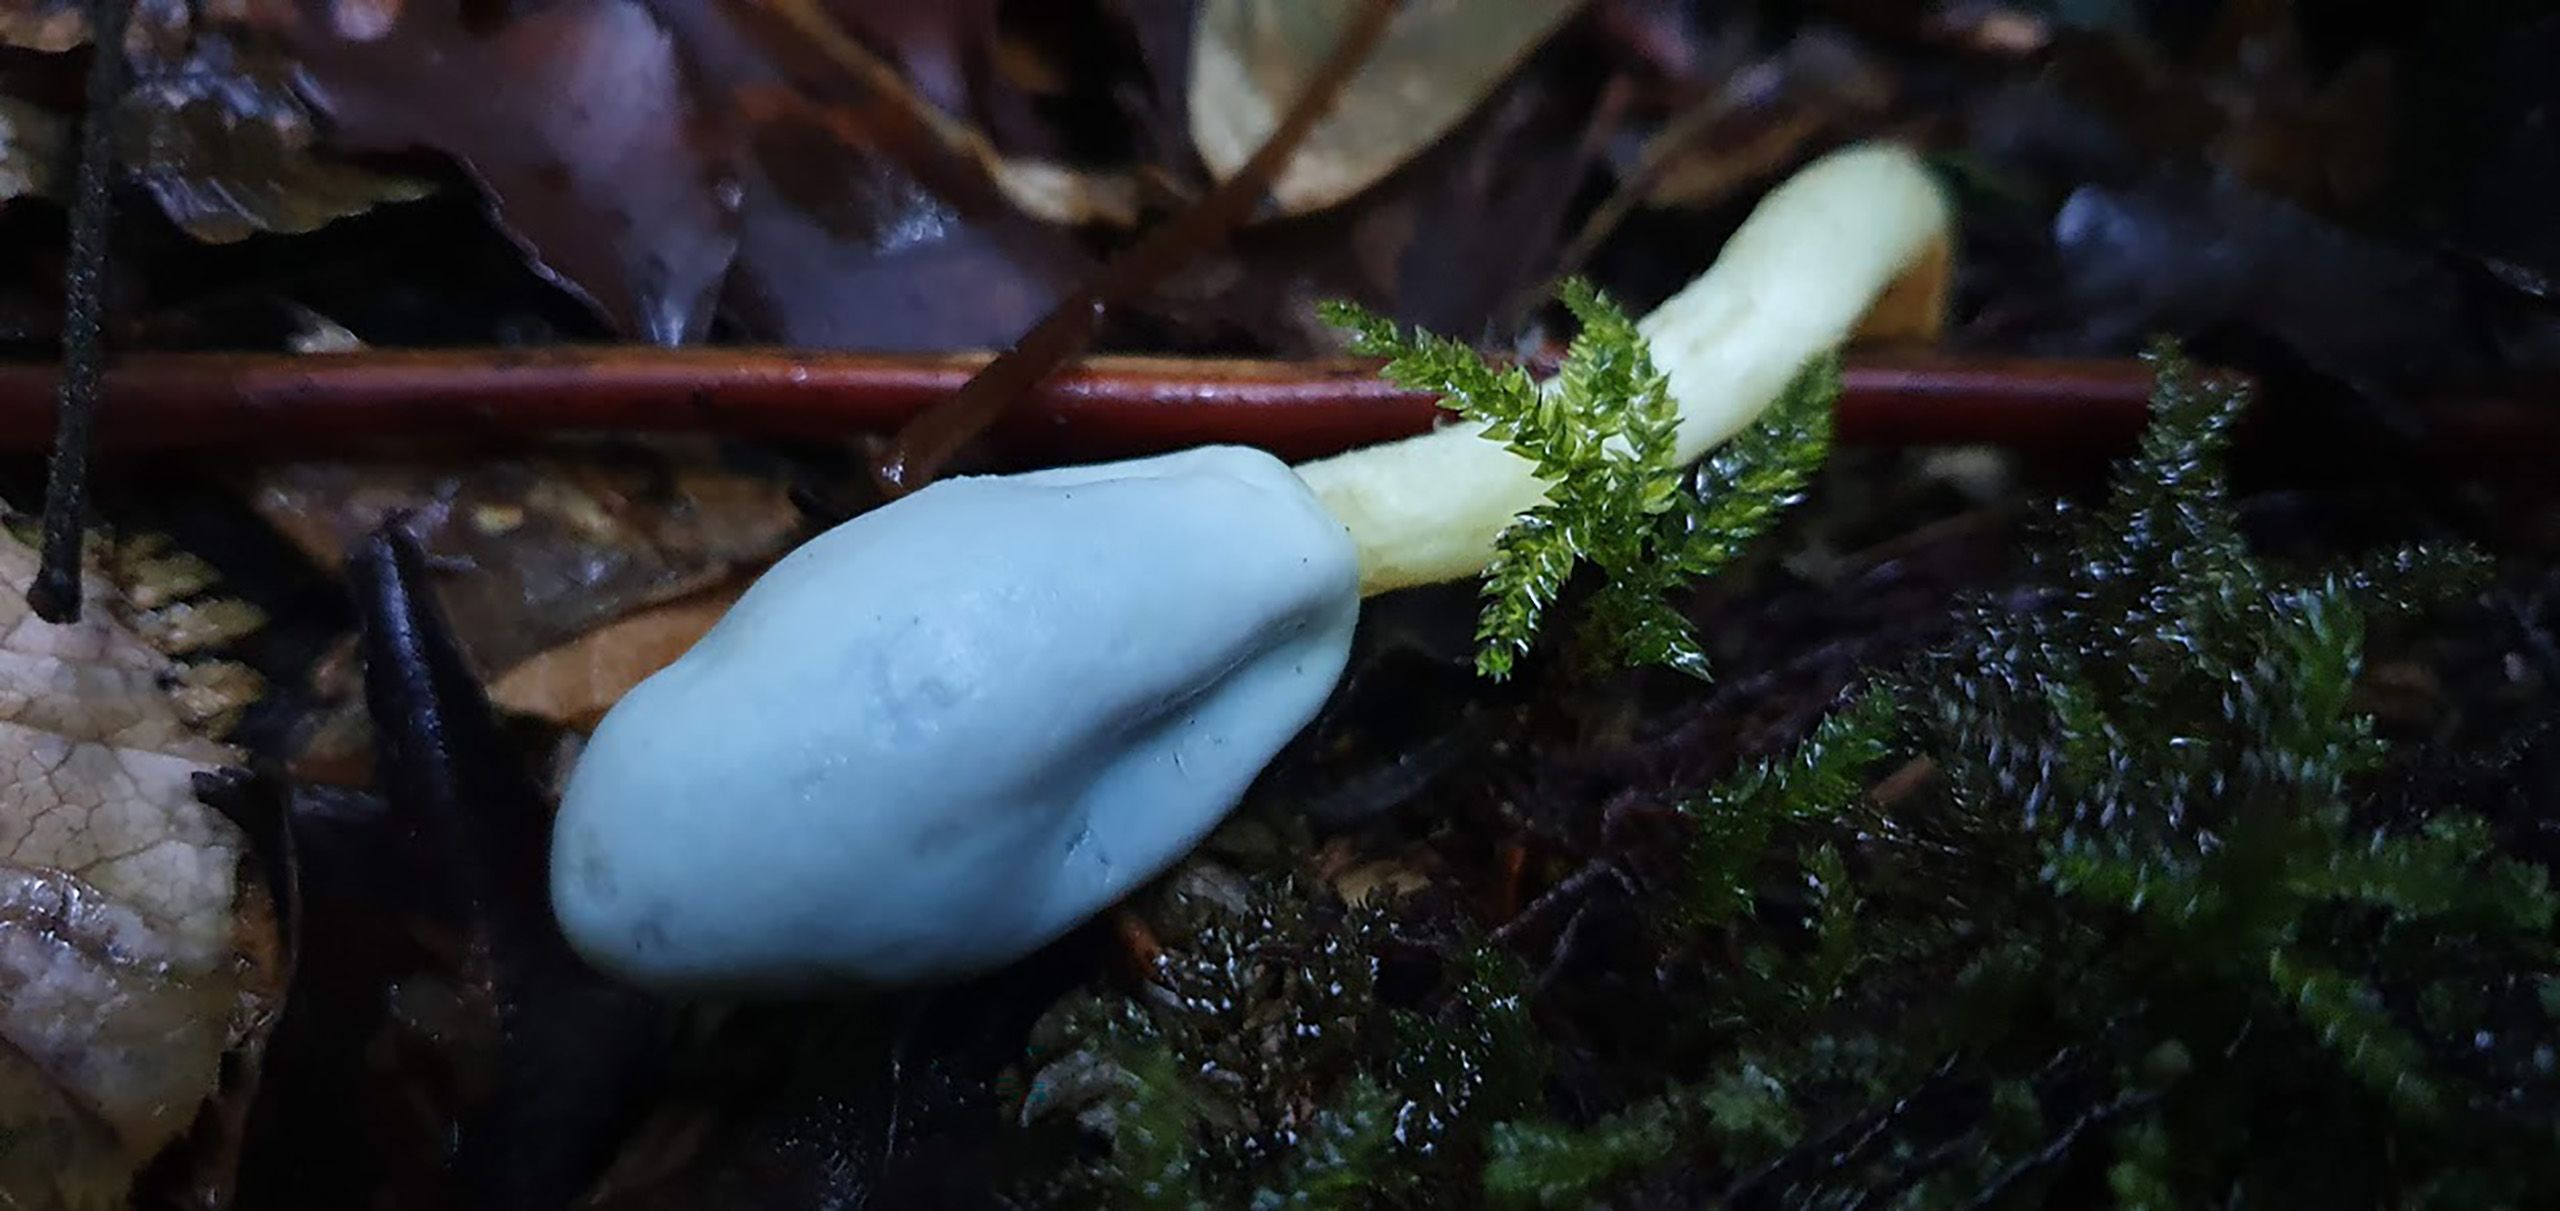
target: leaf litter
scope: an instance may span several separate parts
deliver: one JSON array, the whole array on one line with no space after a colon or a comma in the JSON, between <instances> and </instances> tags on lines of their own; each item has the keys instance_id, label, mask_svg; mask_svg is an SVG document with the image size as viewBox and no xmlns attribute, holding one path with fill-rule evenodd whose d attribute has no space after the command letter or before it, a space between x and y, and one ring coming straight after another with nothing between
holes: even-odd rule
<instances>
[{"instance_id":1,"label":"leaf litter","mask_svg":"<svg viewBox=\"0 0 2560 1211\"><path fill-rule=\"evenodd\" d=\"M1340 296L1486 345L1538 349L1549 319L1523 304L1558 269L1587 269L1639 304L1705 259L1752 188L1832 143L1882 129L1931 142L1970 223L1957 344L2116 354L2163 327L2249 357L2269 347L2367 395L2546 356L2536 314L2548 200L2533 172L2443 171L2401 132L2457 132L2535 104L2529 39L2482 54L2455 16L2410 17L2397 48L2314 6L2235 2L2183 35L2124 6L1825 4L1819 14L1595 1L1531 35L1495 27L1411 108L1334 149L1313 186L1290 181L1228 250L1198 258L1099 332L1102 347L1309 354L1333 349L1312 304ZM1034 21L1010 5L753 4L706 0L520 5L148 3L129 42L151 137L132 135L140 191L195 239L246 241L330 224L398 239L425 212L485 193L536 277L588 304L625 337L925 350L1005 345L1153 220L1198 198L1236 157L1193 136L1288 101L1286 43L1247 53L1214 18L1257 7L1095 0ZM1339 705L1185 879L1231 883L1228 912L1274 911L1283 936L1320 947L1326 880L1355 905L1381 1006L1440 1024L1508 1020L1453 1003L1452 938L1530 907L1504 937L1529 964L1537 1024L1574 1051L1608 1043L1612 1009L1717 992L1667 985L1633 888L1659 884L1685 833L1665 804L1799 738L1862 672L1941 638L1951 584L1999 583L2006 526L1913 527L1950 507L1899 462L1860 458L1835 473L1792 543L1840 525L1883 547L1746 567L1684 608L1725 674L1716 688L1533 675L1518 695L1409 691L1464 681L1441 657L1401 652L1383 699ZM467 466L448 458L256 469L269 517L321 568L404 510L426 535L434 591L500 707L540 719L534 751L581 727L697 629L804 524L771 463L699 493L695 457L554 451ZM671 1082L595 1197L602 1206L977 1195L998 1119L1026 1023L1078 982L1084 1014L1164 1001L1160 988L1084 980L1109 962L1099 931L1048 957L1061 967L957 995L972 1022L902 1006L751 1014L704 1033L697 1072ZM1525 1121L1491 1140L1506 1190L1569 1189L1662 1145L1703 1106L1721 1147L1760 1147L1791 1129L1765 1066L1731 1071L1683 1100L1627 1101L1627 1075L1568 1064L1546 1096L1572 1129ZM481 975L439 966L435 945L390 928L338 938L327 1015L395 997L397 1068L366 1081L344 1048L337 1099L390 1098L488 1070L449 1061L485 1042ZM2530 712L2546 696L2547 592L2442 664L2397 663L2394 677L2463 687L2395 707L2394 726L2451 728L2464 711ZM1209 1102L1355 1159L1377 1142L1374 1090L1320 1105L1270 1054L1238 1061L1269 1098L1221 1089ZM1186 988L1291 965L1238 930L1203 937L1178 906L1151 899L1118 928L1148 929ZM1155 1057L1117 1053L1052 1092L1164 1145L1236 1143L1223 1120L1185 1124L1129 1096ZM436 1121L370 1108L364 1130L420 1151L348 1188L431 1204L457 1197ZM1766 910L1816 932L1889 835L1777 862L1821 885L1767 891ZM1811 1179L1800 1155L1717 1191L1683 1170L1633 1182L1626 1206L1763 1198ZM220 642L251 620L182 599L122 610L130 640ZM1944 1080L1925 1078L1873 1137L1916 1148L1976 1121ZM78 46L86 28L69 0L0 1L0 37L39 54ZM2075 1102L2103 1067L2083 1056L1996 1092L2003 1127ZM2074 1138L2116 1137L2118 1194L2159 1176L2150 1130L2133 1106L2095 1107ZM2335 1037L2388 1039L2337 979L2289 969L2298 1003ZM397 849L391 815L298 794L304 834ZM63 748L219 765L152 747L166 719L131 710ZM190 706L190 668L84 674L122 694L162 685L179 720L218 715L237 687ZM2519 836L2532 791L2467 765L2460 774ZM61 95L7 95L34 148L69 112ZM1248 987L1234 1011L1257 1028L1293 1021L1295 994ZM1796 978L1785 946L1739 957L1738 985ZM1267 1205L1348 1205L1313 1180L1253 1191ZM34 700L6 708L0 738L59 736ZM431 952L406 972L364 965L368 936ZM459 55L499 86L474 96L421 65ZM1934 801L1944 766L1888 777L1894 800ZM2495 162L2530 166L2536 135L2505 121ZM357 723L353 661L340 664L335 717ZM523 857L431 853L424 874ZM1300 811L1386 775L1310 828ZM533 310L512 281L491 285L492 309ZM1127 128L1095 132L1089 107L1105 95ZM35 152L0 159L47 195ZM341 891L382 869L336 856ZM1203 50L1270 59L1202 72ZM1943 1174L1912 1187L1923 1204L1953 1188ZM1466 708L1454 728L1402 716ZM106 1147L99 1184L133 1158ZM2470 62L2467 88L2428 70ZM364 727L340 739L363 771ZM825 450L842 484L859 459Z\"/></svg>"},{"instance_id":2,"label":"leaf litter","mask_svg":"<svg viewBox=\"0 0 2560 1211\"><path fill-rule=\"evenodd\" d=\"M101 577L80 623L61 628L35 620L22 602L37 562L15 539L0 541L0 759L0 1042L0 1186L26 1207L116 1207L140 1168L185 1133L220 1085L226 1055L258 1048L283 999L282 955L274 911L241 828L198 799L197 781L239 760L240 754L197 733L168 689L177 674L170 660L126 625Z\"/></svg>"}]
</instances>

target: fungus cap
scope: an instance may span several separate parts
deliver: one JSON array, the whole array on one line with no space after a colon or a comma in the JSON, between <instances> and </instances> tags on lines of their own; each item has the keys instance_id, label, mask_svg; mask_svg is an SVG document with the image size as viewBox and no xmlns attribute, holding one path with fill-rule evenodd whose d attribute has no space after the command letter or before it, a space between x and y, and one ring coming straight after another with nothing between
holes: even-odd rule
<instances>
[{"instance_id":1,"label":"fungus cap","mask_svg":"<svg viewBox=\"0 0 2560 1211\"><path fill-rule=\"evenodd\" d=\"M1339 677L1359 609L1351 539L1284 464L1256 451L1217 446L1142 460L1021 475L948 480L834 528L775 565L689 653L626 695L599 727L570 780L554 835L553 898L567 936L595 964L644 984L673 989L786 990L841 983L900 985L960 977L1011 962L1067 931L1170 865L1214 827L1278 750L1313 717Z\"/></svg>"}]
</instances>

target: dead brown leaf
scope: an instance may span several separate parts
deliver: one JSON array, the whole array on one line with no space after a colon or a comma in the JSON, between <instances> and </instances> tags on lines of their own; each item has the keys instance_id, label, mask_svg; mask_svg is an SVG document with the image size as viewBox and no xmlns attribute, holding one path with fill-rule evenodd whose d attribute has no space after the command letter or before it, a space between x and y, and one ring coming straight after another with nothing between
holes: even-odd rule
<instances>
[{"instance_id":1,"label":"dead brown leaf","mask_svg":"<svg viewBox=\"0 0 2560 1211\"><path fill-rule=\"evenodd\" d=\"M400 513L432 559L471 574L448 577L440 584L440 599L463 646L484 670L502 670L637 610L708 589L781 554L801 533L802 517L779 476L725 466L716 442L667 441L647 444L561 445L544 454L507 459L433 463L303 462L259 470L251 506L323 567L337 564L359 539Z\"/></svg>"},{"instance_id":2,"label":"dead brown leaf","mask_svg":"<svg viewBox=\"0 0 2560 1211\"><path fill-rule=\"evenodd\" d=\"M2370 51L2325 74L2315 70L2288 0L2248 0L2225 9L2212 37L2183 59L2132 41L2082 36L2058 39L2050 74L2067 96L2114 120L2119 128L2153 153L2183 158L2198 154L2249 186L2322 213L2345 214L2373 201L2391 171L2398 86L2389 56Z\"/></svg>"},{"instance_id":3,"label":"dead brown leaf","mask_svg":"<svg viewBox=\"0 0 2560 1211\"><path fill-rule=\"evenodd\" d=\"M894 115L897 124L931 141L939 153L976 171L986 184L1028 215L1059 224L1106 223L1123 226L1136 222L1138 186L1130 174L1086 170L1039 159L1002 155L984 132L955 115L949 107L966 93L961 27L973 17L966 5L926 19L918 6L822 4L816 0L759 0L751 6L724 0L726 6L752 18L768 46L795 62L828 64L864 101ZM923 70L922 77L910 76L851 35L834 17L849 8L855 24L879 34L909 35L899 44L907 71ZM774 45L777 33L797 44L786 51ZM986 18L992 19L994 5L984 5ZM881 18L882 7L900 15Z\"/></svg>"},{"instance_id":4,"label":"dead brown leaf","mask_svg":"<svg viewBox=\"0 0 2560 1211\"><path fill-rule=\"evenodd\" d=\"M1331 882L1336 892L1346 904L1357 906L1376 904L1381 905L1428 888L1432 881L1429 876L1393 858L1381 858L1350 867L1333 876Z\"/></svg>"},{"instance_id":5,"label":"dead brown leaf","mask_svg":"<svg viewBox=\"0 0 2560 1211\"><path fill-rule=\"evenodd\" d=\"M119 155L172 220L200 240L229 243L260 232L301 233L388 202L412 200L430 192L429 182L350 164L320 152L310 114L291 87L292 66L258 30L215 22L252 14L263 0L219 0L205 6L203 22L182 0L144 0L126 44L135 76L118 114ZM53 195L70 117L22 99L0 98L0 198L22 194ZM0 0L0 42L49 53L85 45L89 32L82 0Z\"/></svg>"},{"instance_id":6,"label":"dead brown leaf","mask_svg":"<svg viewBox=\"0 0 2560 1211\"><path fill-rule=\"evenodd\" d=\"M1438 331L1512 331L1527 305L1545 300L1569 209L1586 184L1598 154L1620 125L1611 90L1560 56L1543 56L1508 79L1450 134L1399 170L1342 205L1296 221L1258 224L1240 231L1229 245L1188 264L1137 305L1176 340L1214 347L1250 346L1282 357L1339 354L1341 334L1316 315L1319 299L1352 298L1405 322Z\"/></svg>"},{"instance_id":7,"label":"dead brown leaf","mask_svg":"<svg viewBox=\"0 0 2560 1211\"><path fill-rule=\"evenodd\" d=\"M1800 161L1812 139L1881 116L1896 97L1899 83L1885 63L1856 43L1832 34L1810 33L1792 40L1782 52L1734 73L1723 86L1697 106L1667 122L1645 149L1647 202L1659 206L1709 207L1726 201L1743 188L1776 175Z\"/></svg>"},{"instance_id":8,"label":"dead brown leaf","mask_svg":"<svg viewBox=\"0 0 2560 1211\"><path fill-rule=\"evenodd\" d=\"M742 240L727 304L739 326L758 339L803 346L892 351L979 349L1005 345L1035 323L1081 269L1060 259L1028 254L918 180L879 148L879 141L859 114L770 87L739 90L732 99L746 132Z\"/></svg>"},{"instance_id":9,"label":"dead brown leaf","mask_svg":"<svg viewBox=\"0 0 2560 1211\"><path fill-rule=\"evenodd\" d=\"M227 244L260 233L301 234L383 204L421 199L433 191L430 181L358 166L322 153L309 113L290 88L290 65L254 49L242 50L223 37L199 37L185 61L144 67L127 100L119 132L120 154L171 220L200 240Z\"/></svg>"},{"instance_id":10,"label":"dead brown leaf","mask_svg":"<svg viewBox=\"0 0 2560 1211\"><path fill-rule=\"evenodd\" d=\"M682 655L725 614L747 585L743 579L633 614L517 664L491 682L491 700L502 708L582 731L591 730L626 692Z\"/></svg>"},{"instance_id":11,"label":"dead brown leaf","mask_svg":"<svg viewBox=\"0 0 2560 1211\"><path fill-rule=\"evenodd\" d=\"M1332 888L1344 903L1352 905L1381 904L1428 889L1441 872L1439 859L1426 847L1406 846L1381 854L1349 836L1337 836L1320 847L1314 858L1314 875Z\"/></svg>"},{"instance_id":12,"label":"dead brown leaf","mask_svg":"<svg viewBox=\"0 0 2560 1211\"><path fill-rule=\"evenodd\" d=\"M724 139L698 112L673 41L643 6L618 0L570 0L524 8L493 31L484 31L464 0L415 0L394 6L338 0L322 19L296 19L283 31L299 61L301 89L331 121L335 145L351 151L433 149L457 159L484 187L503 226L522 244L539 271L588 300L625 332L666 344L697 338L707 329L714 297L734 254L737 190Z\"/></svg>"},{"instance_id":13,"label":"dead brown leaf","mask_svg":"<svg viewBox=\"0 0 2560 1211\"><path fill-rule=\"evenodd\" d=\"M161 686L173 673L168 660L121 624L100 577L92 577L82 623L60 628L35 620L22 601L37 558L15 540L0 536L0 1044L0 1200L21 1208L116 1207L138 1168L187 1129L218 1084L222 1059L270 1019L282 984L273 914L250 868L246 840L235 826L195 798L194 779L232 759L230 751L194 734Z\"/></svg>"},{"instance_id":14,"label":"dead brown leaf","mask_svg":"<svg viewBox=\"0 0 2560 1211\"><path fill-rule=\"evenodd\" d=\"M745 339L805 346L897 351L985 348L1013 341L1092 268L1089 255L1034 214L1060 222L1125 222L1134 216L1135 188L1106 174L1087 174L998 156L982 133L916 96L894 67L837 24L830 8L808 3L747 3L742 0L648 0L684 54L689 71L736 146L740 205L739 250L722 307Z\"/></svg>"},{"instance_id":15,"label":"dead brown leaf","mask_svg":"<svg viewBox=\"0 0 2560 1211\"><path fill-rule=\"evenodd\" d=\"M715 442L565 443L514 459L469 461L322 461L263 467L249 486L251 507L319 566L335 566L358 541L397 514L443 567L469 571L438 580L439 599L459 641L481 670L499 674L639 611L709 590L775 558L799 536L804 520L778 476L727 467ZM351 652L321 663L306 690L326 706L304 722L290 767L299 781L364 786L372 774L372 738ZM538 703L509 702L516 709L547 715Z\"/></svg>"}]
</instances>

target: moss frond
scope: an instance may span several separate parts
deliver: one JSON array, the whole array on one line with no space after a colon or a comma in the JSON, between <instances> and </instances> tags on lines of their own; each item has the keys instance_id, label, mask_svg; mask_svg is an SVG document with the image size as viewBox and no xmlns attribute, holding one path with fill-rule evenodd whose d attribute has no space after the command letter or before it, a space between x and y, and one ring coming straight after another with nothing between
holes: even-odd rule
<instances>
[{"instance_id":1,"label":"moss frond","mask_svg":"<svg viewBox=\"0 0 2560 1211\"><path fill-rule=\"evenodd\" d=\"M1709 673L1706 655L1667 596L1688 580L1722 571L1799 499L1830 448L1830 411L1838 390L1837 359L1825 357L1806 369L1756 423L1701 463L1685 485L1676 452L1679 410L1634 321L1607 297L1578 278L1563 285L1562 300L1581 325L1552 383L1542 387L1517 366L1497 368L1455 340L1412 331L1350 304L1328 303L1321 314L1350 333L1354 351L1387 359L1383 376L1407 388L1434 392L1463 417L1485 424L1485 435L1532 463L1549 496L1502 531L1485 578L1477 638L1479 672L1497 681L1508 677L1533 644L1576 567L1588 563L1603 576L1581 630L1586 649L1605 665L1661 664L1703 678Z\"/></svg>"}]
</instances>

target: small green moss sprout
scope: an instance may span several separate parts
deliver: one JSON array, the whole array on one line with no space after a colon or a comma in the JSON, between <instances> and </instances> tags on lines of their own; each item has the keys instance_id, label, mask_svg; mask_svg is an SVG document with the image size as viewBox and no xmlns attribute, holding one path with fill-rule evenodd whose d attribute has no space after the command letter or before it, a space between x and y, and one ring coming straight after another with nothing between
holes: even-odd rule
<instances>
[{"instance_id":1,"label":"small green moss sprout","mask_svg":"<svg viewBox=\"0 0 2560 1211\"><path fill-rule=\"evenodd\" d=\"M1838 360L1827 355L1808 366L1752 426L1690 469L1674 462L1680 414L1635 322L1603 293L1577 278L1564 283L1560 297L1580 326L1552 383L1541 385L1518 365L1496 366L1459 340L1415 331L1345 302L1323 307L1327 321L1350 332L1355 352L1388 359L1382 374L1400 386L1437 393L1459 415L1485 425L1484 435L1531 462L1548 488L1548 498L1504 529L1485 573L1477 665L1482 675L1501 681L1531 647L1577 566L1588 563L1604 578L1589 602L1581 636L1597 661L1624 665L1661 664L1705 678L1708 658L1668 596L1685 582L1722 571L1798 500L1831 447L1831 409L1838 392Z\"/></svg>"}]
</instances>

